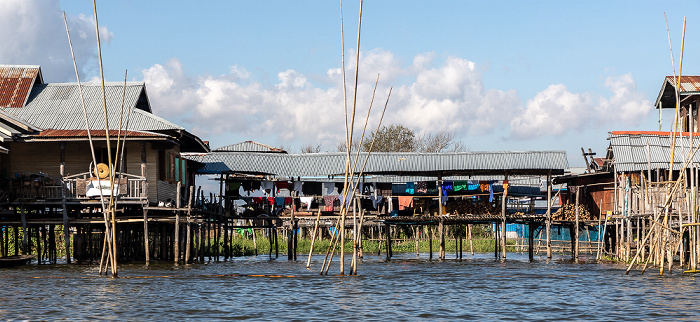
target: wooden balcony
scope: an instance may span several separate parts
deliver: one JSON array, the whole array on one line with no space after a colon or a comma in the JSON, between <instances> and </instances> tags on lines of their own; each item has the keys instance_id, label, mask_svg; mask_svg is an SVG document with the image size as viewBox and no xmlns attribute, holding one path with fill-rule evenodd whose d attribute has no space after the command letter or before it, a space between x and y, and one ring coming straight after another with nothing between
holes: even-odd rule
<instances>
[{"instance_id":1,"label":"wooden balcony","mask_svg":"<svg viewBox=\"0 0 700 322\"><path fill-rule=\"evenodd\" d=\"M130 201L145 201L148 197L148 187L144 177L123 173L116 173L114 190L110 189L108 180L91 177L89 172L87 172L60 178L53 178L43 174L37 174L19 177L12 180L10 197L10 201L59 201L65 199L69 201L77 201L98 200L101 196L109 196L111 190L119 200Z\"/></svg>"}]
</instances>

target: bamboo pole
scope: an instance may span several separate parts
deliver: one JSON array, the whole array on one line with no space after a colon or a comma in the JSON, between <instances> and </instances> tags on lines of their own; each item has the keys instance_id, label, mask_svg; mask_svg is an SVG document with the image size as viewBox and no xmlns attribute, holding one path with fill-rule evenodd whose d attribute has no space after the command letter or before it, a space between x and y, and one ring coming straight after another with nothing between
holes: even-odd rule
<instances>
[{"instance_id":1,"label":"bamboo pole","mask_svg":"<svg viewBox=\"0 0 700 322\"><path fill-rule=\"evenodd\" d=\"M319 225L321 212L321 210L319 207L316 218L313 231L312 237L311 244L308 257L307 262L306 268L308 269L310 267L311 259L315 243Z\"/></svg>"}]
</instances>

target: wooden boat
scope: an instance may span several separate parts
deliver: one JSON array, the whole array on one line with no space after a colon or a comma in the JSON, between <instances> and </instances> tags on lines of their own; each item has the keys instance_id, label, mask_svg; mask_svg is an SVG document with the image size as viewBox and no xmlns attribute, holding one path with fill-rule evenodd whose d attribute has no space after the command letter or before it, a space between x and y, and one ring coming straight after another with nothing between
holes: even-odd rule
<instances>
[{"instance_id":1,"label":"wooden boat","mask_svg":"<svg viewBox=\"0 0 700 322\"><path fill-rule=\"evenodd\" d=\"M35 255L12 255L14 256L0 257L0 268L6 268L24 265L28 264L34 257L35 259Z\"/></svg>"}]
</instances>

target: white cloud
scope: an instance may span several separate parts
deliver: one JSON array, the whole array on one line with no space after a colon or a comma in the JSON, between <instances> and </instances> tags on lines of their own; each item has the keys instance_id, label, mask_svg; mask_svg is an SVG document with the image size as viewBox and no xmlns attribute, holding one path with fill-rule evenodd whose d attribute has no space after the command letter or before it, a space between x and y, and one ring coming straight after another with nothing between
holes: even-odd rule
<instances>
[{"instance_id":1,"label":"white cloud","mask_svg":"<svg viewBox=\"0 0 700 322\"><path fill-rule=\"evenodd\" d=\"M522 139L530 139L545 136L555 136L564 134L570 131L581 132L586 128L603 129L612 126L623 126L638 125L646 118L653 107L651 102L645 99L643 94L636 91L636 85L631 74L606 78L605 86L614 94L610 99L601 96L588 93L572 93L563 85L559 84L550 86L528 101L525 107L510 122L511 138Z\"/></svg>"},{"instance_id":2,"label":"white cloud","mask_svg":"<svg viewBox=\"0 0 700 322\"><path fill-rule=\"evenodd\" d=\"M75 73L72 61L62 13L58 0L2 0L0 6L0 63L5 64L32 65L41 65L43 74L46 81L75 81ZM91 18L83 15L73 16L67 13L67 19L77 63L83 77L88 78L96 73L97 63L96 40L94 22ZM104 26L99 29L102 43L109 43L114 35Z\"/></svg>"}]
</instances>

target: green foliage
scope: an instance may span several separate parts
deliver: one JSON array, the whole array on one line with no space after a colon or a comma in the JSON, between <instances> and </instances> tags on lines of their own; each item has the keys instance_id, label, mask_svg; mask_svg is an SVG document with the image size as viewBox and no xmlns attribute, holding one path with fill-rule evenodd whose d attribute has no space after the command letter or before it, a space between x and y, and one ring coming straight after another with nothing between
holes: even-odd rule
<instances>
[{"instance_id":1,"label":"green foliage","mask_svg":"<svg viewBox=\"0 0 700 322\"><path fill-rule=\"evenodd\" d=\"M414 131L402 125L396 124L388 126L382 126L377 132L372 134L362 142L363 151L369 151L372 146L372 152L411 152L416 151L417 145L416 137ZM371 144L374 139L374 145Z\"/></svg>"}]
</instances>

